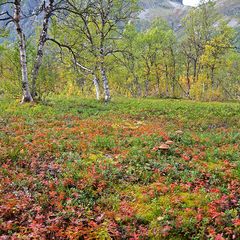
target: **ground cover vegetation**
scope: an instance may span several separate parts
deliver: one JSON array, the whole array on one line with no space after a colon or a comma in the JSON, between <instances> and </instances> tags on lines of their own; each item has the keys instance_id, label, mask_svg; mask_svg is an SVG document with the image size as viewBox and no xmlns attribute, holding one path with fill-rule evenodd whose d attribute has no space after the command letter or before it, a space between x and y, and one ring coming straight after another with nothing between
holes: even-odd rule
<instances>
[{"instance_id":1,"label":"ground cover vegetation","mask_svg":"<svg viewBox=\"0 0 240 240\"><path fill-rule=\"evenodd\" d=\"M176 33L165 20L157 18L147 24L142 24L138 17L141 11L140 4L135 0L126 0L122 1L114 0L64 0L36 1L33 5L28 1L14 1L0 0L1 39L0 58L0 94L20 96L23 91L22 102L30 101L44 98L50 94L58 94L88 96L95 95L97 99L104 99L108 102L114 96L181 98L188 98L198 100L220 100L239 99L239 77L240 61L238 44L239 32L232 28L224 16L217 12L214 1L202 1L199 7L190 9L188 13L181 21L181 33Z\"/></svg>"},{"instance_id":2,"label":"ground cover vegetation","mask_svg":"<svg viewBox=\"0 0 240 240\"><path fill-rule=\"evenodd\" d=\"M0 239L216 239L239 239L240 235L239 203L240 195L240 155L239 147L240 135L239 128L240 108L239 103L204 103L182 100L152 100L116 99L107 105L90 99L55 97L44 104L20 105L17 100L1 99L0 104L1 117L0 125Z\"/></svg>"}]
</instances>

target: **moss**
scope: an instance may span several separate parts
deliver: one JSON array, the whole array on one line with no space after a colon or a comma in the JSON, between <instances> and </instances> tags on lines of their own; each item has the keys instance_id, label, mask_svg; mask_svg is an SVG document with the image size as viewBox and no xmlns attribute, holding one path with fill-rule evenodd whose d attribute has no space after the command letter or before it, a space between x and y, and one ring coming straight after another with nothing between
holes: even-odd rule
<instances>
[{"instance_id":1,"label":"moss","mask_svg":"<svg viewBox=\"0 0 240 240\"><path fill-rule=\"evenodd\" d=\"M184 193L180 193L179 196L181 200L182 206L186 208L193 208L197 206L200 207L206 206L206 204L210 202L212 197L208 194L198 193L182 192Z\"/></svg>"}]
</instances>

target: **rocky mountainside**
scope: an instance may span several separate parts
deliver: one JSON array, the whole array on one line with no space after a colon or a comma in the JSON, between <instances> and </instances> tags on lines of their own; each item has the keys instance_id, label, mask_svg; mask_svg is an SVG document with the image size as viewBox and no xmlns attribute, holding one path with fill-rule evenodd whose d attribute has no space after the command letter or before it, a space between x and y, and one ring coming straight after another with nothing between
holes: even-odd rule
<instances>
[{"instance_id":1,"label":"rocky mountainside","mask_svg":"<svg viewBox=\"0 0 240 240\"><path fill-rule=\"evenodd\" d=\"M181 19L187 14L191 7L183 5L183 0L140 0L140 6L142 10L140 14L139 13L139 18L142 23L147 26L149 22L158 17L165 18L176 32L181 32ZM225 16L226 20L229 20L229 25L239 30L240 34L240 0L216 0L216 6L219 12ZM24 12L25 14L32 13L37 6L43 1L41 0L25 0ZM33 25L38 25L38 19L36 18L30 21L26 21L25 24L29 26L27 28L28 30L28 34L32 35Z\"/></svg>"},{"instance_id":2,"label":"rocky mountainside","mask_svg":"<svg viewBox=\"0 0 240 240\"><path fill-rule=\"evenodd\" d=\"M158 17L162 17L168 21L175 31L179 31L181 28L181 20L187 13L190 9L192 8L188 6L184 6L182 0L141 0L140 5L143 9L139 16L142 21L150 21ZM229 25L235 28L240 30L240 0L216 0L216 7L219 12L225 16L226 20L229 20Z\"/></svg>"},{"instance_id":3,"label":"rocky mountainside","mask_svg":"<svg viewBox=\"0 0 240 240\"><path fill-rule=\"evenodd\" d=\"M140 2L140 6L143 9L139 16L142 22L143 21L150 21L156 18L160 17L166 19L169 23L176 31L180 29L181 27L180 23L182 18L186 15L190 7L186 6L183 5L183 1L181 0L141 0Z\"/></svg>"},{"instance_id":4,"label":"rocky mountainside","mask_svg":"<svg viewBox=\"0 0 240 240\"><path fill-rule=\"evenodd\" d=\"M140 2L140 6L144 8L145 9L152 9L158 7L162 7L166 6L167 7L172 5L173 4L178 4L183 5L183 1L181 0L170 0L172 1L166 0L141 0ZM173 3L170 3L171 2Z\"/></svg>"},{"instance_id":5,"label":"rocky mountainside","mask_svg":"<svg viewBox=\"0 0 240 240\"><path fill-rule=\"evenodd\" d=\"M216 6L219 12L225 16L225 18L229 20L229 25L236 28L240 28L240 1L238 0L219 0L216 2Z\"/></svg>"},{"instance_id":6,"label":"rocky mountainside","mask_svg":"<svg viewBox=\"0 0 240 240\"><path fill-rule=\"evenodd\" d=\"M216 3L217 6L220 12L225 15L228 16L232 17L232 16L240 18L240 1L238 0L217 0Z\"/></svg>"}]
</instances>

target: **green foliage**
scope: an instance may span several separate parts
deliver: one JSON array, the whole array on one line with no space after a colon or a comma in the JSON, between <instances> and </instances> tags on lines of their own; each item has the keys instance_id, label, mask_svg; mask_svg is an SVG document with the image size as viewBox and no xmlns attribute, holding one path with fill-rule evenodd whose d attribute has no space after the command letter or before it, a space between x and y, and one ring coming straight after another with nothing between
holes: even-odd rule
<instances>
[{"instance_id":1,"label":"green foliage","mask_svg":"<svg viewBox=\"0 0 240 240\"><path fill-rule=\"evenodd\" d=\"M183 21L186 34L182 44L182 50L185 57L186 79L183 79L185 85L187 82L188 92L189 95L196 99L209 100L222 100L228 98L235 98L234 88L225 87L230 82L222 76L223 72L227 72L227 63L229 60L229 55L235 52L233 45L235 37L236 37L234 31L223 18L221 15L216 12L215 4L212 0L208 2L204 2L197 8L189 12L189 13Z\"/></svg>"},{"instance_id":2,"label":"green foliage","mask_svg":"<svg viewBox=\"0 0 240 240\"><path fill-rule=\"evenodd\" d=\"M40 98L45 99L51 94L74 95L85 97L95 96L97 88L93 81L96 77L101 97L104 92L102 69L106 72L105 76L109 83L109 87L115 96L121 95L135 97L188 98L207 101L220 101L239 98L239 67L240 61L239 54L236 48L237 34L229 25L225 18L217 12L216 4L212 1L204 1L199 7L191 9L182 21L183 33L174 32L167 22L159 18L149 22L147 27L139 29L138 22L133 16L137 15L139 9L135 0L109 2L96 0L95 4L100 8L94 8L87 6L87 2L75 1L71 7L76 8L78 15L74 10L65 17L64 21L60 21L56 16L52 17L49 33L62 47L50 41L45 46L43 63L37 81L37 90ZM20 95L21 86L20 81L21 75L19 61L19 52L15 44L13 49L6 43L0 48L0 65L1 69L0 82L0 92L6 95ZM31 73L36 55L36 47L41 28L36 29L36 37L29 38L27 44L28 66L28 72ZM101 10L106 14L100 15ZM2 38L6 36L4 30Z\"/></svg>"},{"instance_id":3,"label":"green foliage","mask_svg":"<svg viewBox=\"0 0 240 240\"><path fill-rule=\"evenodd\" d=\"M115 146L115 142L113 138L109 136L108 137L104 137L98 136L97 137L93 143L93 147L101 151L107 151L113 149Z\"/></svg>"}]
</instances>

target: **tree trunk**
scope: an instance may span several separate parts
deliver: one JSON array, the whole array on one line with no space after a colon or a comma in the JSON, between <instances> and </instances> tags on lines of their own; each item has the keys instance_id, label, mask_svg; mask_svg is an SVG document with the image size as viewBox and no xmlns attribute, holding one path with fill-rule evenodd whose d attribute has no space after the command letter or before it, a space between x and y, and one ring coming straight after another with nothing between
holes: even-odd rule
<instances>
[{"instance_id":1,"label":"tree trunk","mask_svg":"<svg viewBox=\"0 0 240 240\"><path fill-rule=\"evenodd\" d=\"M157 83L157 88L156 93L159 97L160 95L160 79L159 74L157 68L157 64L155 64L155 71Z\"/></svg>"},{"instance_id":2,"label":"tree trunk","mask_svg":"<svg viewBox=\"0 0 240 240\"><path fill-rule=\"evenodd\" d=\"M100 89L98 80L96 76L97 75L93 75L93 82L95 87L96 95L96 99L99 100L100 98Z\"/></svg>"},{"instance_id":3,"label":"tree trunk","mask_svg":"<svg viewBox=\"0 0 240 240\"><path fill-rule=\"evenodd\" d=\"M215 66L213 66L215 65L211 66L211 75L210 73L211 77L211 82L212 88L213 90L215 86L214 75Z\"/></svg>"},{"instance_id":4,"label":"tree trunk","mask_svg":"<svg viewBox=\"0 0 240 240\"><path fill-rule=\"evenodd\" d=\"M22 88L23 94L22 103L28 102L32 102L33 100L30 91L28 77L27 65L26 46L25 36L22 29L20 25L21 5L21 0L15 0L14 3L14 23L16 27L17 34L19 39L19 44L20 58L22 77Z\"/></svg>"},{"instance_id":5,"label":"tree trunk","mask_svg":"<svg viewBox=\"0 0 240 240\"><path fill-rule=\"evenodd\" d=\"M196 82L198 77L197 76L197 61L198 60L194 59L193 64L193 78L194 84Z\"/></svg>"},{"instance_id":6,"label":"tree trunk","mask_svg":"<svg viewBox=\"0 0 240 240\"><path fill-rule=\"evenodd\" d=\"M149 78L147 77L145 81L145 97L148 97L149 93Z\"/></svg>"},{"instance_id":7,"label":"tree trunk","mask_svg":"<svg viewBox=\"0 0 240 240\"><path fill-rule=\"evenodd\" d=\"M173 67L172 65L173 69L172 86L172 94L174 98L175 96L175 85L177 77L176 76L176 61L174 51L172 47L170 49L173 61Z\"/></svg>"},{"instance_id":8,"label":"tree trunk","mask_svg":"<svg viewBox=\"0 0 240 240\"><path fill-rule=\"evenodd\" d=\"M104 44L103 46L104 40L104 36L103 32L101 32L101 36L100 51L100 71L103 83L104 94L104 98L105 102L109 102L111 99L110 91L109 86L108 79L106 73L105 66L105 59Z\"/></svg>"},{"instance_id":9,"label":"tree trunk","mask_svg":"<svg viewBox=\"0 0 240 240\"><path fill-rule=\"evenodd\" d=\"M103 84L104 94L104 98L105 102L109 102L111 99L110 91L109 87L108 78L107 78L105 69L103 63L101 63L100 68L100 70L102 78Z\"/></svg>"},{"instance_id":10,"label":"tree trunk","mask_svg":"<svg viewBox=\"0 0 240 240\"><path fill-rule=\"evenodd\" d=\"M169 76L168 69L168 65L165 65L165 75L166 79L165 80L166 84L165 88L166 86L166 97L170 96L169 95L168 82Z\"/></svg>"},{"instance_id":11,"label":"tree trunk","mask_svg":"<svg viewBox=\"0 0 240 240\"><path fill-rule=\"evenodd\" d=\"M186 76L187 80L187 96L189 99L190 95L191 86L190 77L190 62L187 62Z\"/></svg>"},{"instance_id":12,"label":"tree trunk","mask_svg":"<svg viewBox=\"0 0 240 240\"><path fill-rule=\"evenodd\" d=\"M40 67L41 67L43 56L43 49L46 42L49 25L49 21L53 7L54 0L51 0L49 4L49 6L45 7L44 12L44 18L43 22L42 29L39 40L38 44L38 48L37 55L35 60L34 67L32 73L32 89L31 93L33 98L36 97L37 94L36 89L36 83Z\"/></svg>"},{"instance_id":13,"label":"tree trunk","mask_svg":"<svg viewBox=\"0 0 240 240\"><path fill-rule=\"evenodd\" d=\"M136 73L133 72L134 80L133 84L135 85L136 89L136 97L141 97L142 95L142 90L140 84L138 80L138 76L134 74Z\"/></svg>"},{"instance_id":14,"label":"tree trunk","mask_svg":"<svg viewBox=\"0 0 240 240\"><path fill-rule=\"evenodd\" d=\"M149 78L150 80L150 75L151 71L149 63L146 61L146 65L147 69L145 83L145 97L148 97L149 93L149 87L150 82Z\"/></svg>"},{"instance_id":15,"label":"tree trunk","mask_svg":"<svg viewBox=\"0 0 240 240\"><path fill-rule=\"evenodd\" d=\"M32 90L31 92L33 97L36 97L37 93L36 92L36 83L40 67L42 63L43 53L43 48L45 44L45 39L47 34L47 30L46 26L44 26L39 40L38 47L37 55L35 60L34 67L32 73ZM46 19L44 19L44 25L48 25L48 20Z\"/></svg>"},{"instance_id":16,"label":"tree trunk","mask_svg":"<svg viewBox=\"0 0 240 240\"><path fill-rule=\"evenodd\" d=\"M173 73L172 84L172 94L174 98L175 96L175 92L176 84L175 86L177 78L176 75L176 63L174 59L173 69Z\"/></svg>"}]
</instances>

